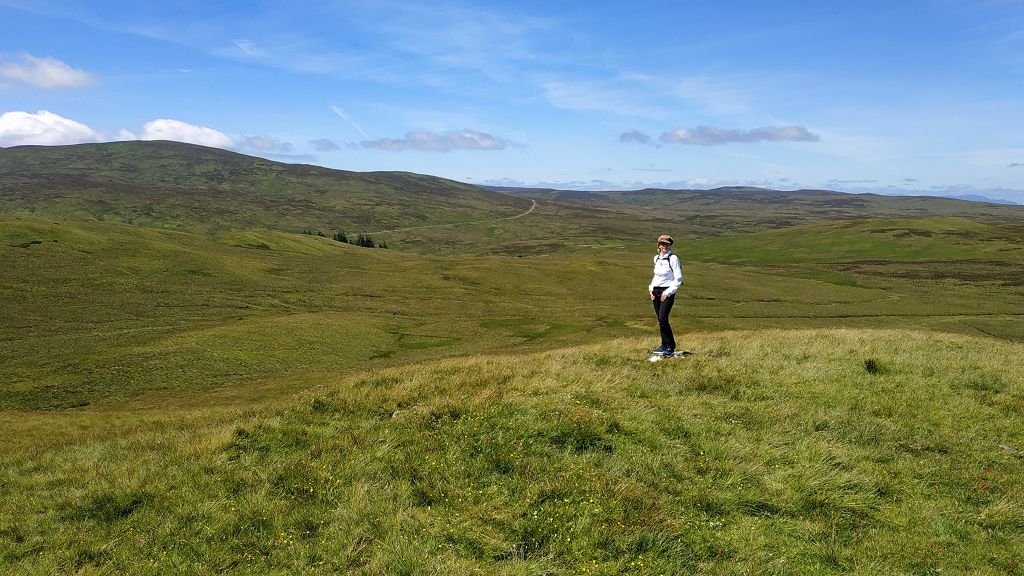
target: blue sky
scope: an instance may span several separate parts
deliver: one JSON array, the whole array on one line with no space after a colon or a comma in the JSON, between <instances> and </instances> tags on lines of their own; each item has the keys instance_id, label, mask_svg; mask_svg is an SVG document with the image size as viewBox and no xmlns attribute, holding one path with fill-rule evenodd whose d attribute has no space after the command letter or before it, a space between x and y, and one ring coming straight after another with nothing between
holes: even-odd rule
<instances>
[{"instance_id":1,"label":"blue sky","mask_svg":"<svg viewBox=\"0 0 1024 576\"><path fill-rule=\"evenodd\" d=\"M349 170L407 170L482 184L543 185L571 188L707 187L747 184L785 189L820 188L848 191L921 191L937 195L975 193L1024 203L1024 4L1016 0L833 1L752 3L744 2L390 2L127 2L43 0L0 0L0 146L165 138L207 144L283 161L311 163Z\"/></svg>"}]
</instances>

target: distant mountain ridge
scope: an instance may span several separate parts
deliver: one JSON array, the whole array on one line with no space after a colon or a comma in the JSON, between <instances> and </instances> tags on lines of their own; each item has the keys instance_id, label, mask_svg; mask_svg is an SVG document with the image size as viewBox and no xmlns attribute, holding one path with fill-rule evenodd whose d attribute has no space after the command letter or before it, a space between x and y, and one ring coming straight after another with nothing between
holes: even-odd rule
<instances>
[{"instance_id":1,"label":"distant mountain ridge","mask_svg":"<svg viewBox=\"0 0 1024 576\"><path fill-rule=\"evenodd\" d=\"M22 212L61 218L114 220L156 226L206 230L261 227L290 231L310 229L360 231L511 216L531 207L529 201L442 178L405 172L353 172L308 165L285 164L220 149L169 141L134 141L66 146L25 146L0 149L0 212Z\"/></svg>"},{"instance_id":2,"label":"distant mountain ridge","mask_svg":"<svg viewBox=\"0 0 1024 576\"><path fill-rule=\"evenodd\" d=\"M745 186L732 186L709 189L669 189L651 188L628 191L586 191L543 188L521 188L503 186L488 188L493 191L530 198L590 204L655 209L671 213L683 213L704 221L710 218L739 219L770 227L782 227L819 220L863 218L897 218L943 216L961 217L981 222L1018 224L1024 216L1024 207L1007 202L984 202L933 196L892 196L869 193L851 193L814 189L787 191Z\"/></svg>"},{"instance_id":3,"label":"distant mountain ridge","mask_svg":"<svg viewBox=\"0 0 1024 576\"><path fill-rule=\"evenodd\" d=\"M902 194L878 194L870 192L843 192L824 189L801 189L793 191L784 191L768 188L748 186L725 186L707 189L647 188L632 190L598 191L536 187L485 186L486 188L504 193L528 195L535 194L555 194L561 197L570 197L591 200L611 194L647 194L669 192L731 194L729 193L750 194L764 193L769 194L799 194L804 193L841 195L845 196L856 195L919 197L950 199L1006 205L1021 205L1008 199L993 198L976 194L969 194L945 196L912 193Z\"/></svg>"},{"instance_id":4,"label":"distant mountain ridge","mask_svg":"<svg viewBox=\"0 0 1024 576\"><path fill-rule=\"evenodd\" d=\"M950 196L949 198L953 198L961 200L1006 205L1020 205L1019 203L1009 200L992 198L980 195L969 194L967 195Z\"/></svg>"}]
</instances>

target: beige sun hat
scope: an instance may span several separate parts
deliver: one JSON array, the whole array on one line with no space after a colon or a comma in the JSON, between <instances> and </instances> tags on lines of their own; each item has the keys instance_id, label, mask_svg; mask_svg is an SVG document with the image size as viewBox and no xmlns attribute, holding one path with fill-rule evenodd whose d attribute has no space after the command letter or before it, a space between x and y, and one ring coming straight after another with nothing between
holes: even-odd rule
<instances>
[{"instance_id":1,"label":"beige sun hat","mask_svg":"<svg viewBox=\"0 0 1024 576\"><path fill-rule=\"evenodd\" d=\"M658 243L666 243L671 246L674 242L673 238L669 235L667 234L663 234L658 237Z\"/></svg>"}]
</instances>

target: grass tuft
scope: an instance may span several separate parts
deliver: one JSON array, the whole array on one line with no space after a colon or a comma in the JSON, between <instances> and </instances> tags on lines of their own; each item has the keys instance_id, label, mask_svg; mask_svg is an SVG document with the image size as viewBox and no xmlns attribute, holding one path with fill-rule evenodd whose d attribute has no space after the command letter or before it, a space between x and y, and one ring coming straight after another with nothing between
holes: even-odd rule
<instances>
[{"instance_id":1,"label":"grass tuft","mask_svg":"<svg viewBox=\"0 0 1024 576\"><path fill-rule=\"evenodd\" d=\"M870 374L874 375L878 374L882 372L882 368L878 362L875 359L871 358L864 361L863 365L866 372Z\"/></svg>"}]
</instances>

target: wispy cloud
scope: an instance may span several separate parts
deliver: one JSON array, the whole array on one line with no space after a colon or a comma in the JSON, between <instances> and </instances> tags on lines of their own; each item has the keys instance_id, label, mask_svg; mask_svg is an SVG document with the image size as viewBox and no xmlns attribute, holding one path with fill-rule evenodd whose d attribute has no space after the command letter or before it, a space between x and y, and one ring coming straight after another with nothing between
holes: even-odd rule
<instances>
[{"instance_id":1,"label":"wispy cloud","mask_svg":"<svg viewBox=\"0 0 1024 576\"><path fill-rule=\"evenodd\" d=\"M591 111L608 112L620 115L659 119L667 117L668 113L664 110L643 104L647 100L641 96L640 90L634 91L616 84L609 84L604 82L559 80L541 83L541 88L548 103L557 108L579 111Z\"/></svg>"},{"instance_id":2,"label":"wispy cloud","mask_svg":"<svg viewBox=\"0 0 1024 576\"><path fill-rule=\"evenodd\" d=\"M364 10L356 16L363 29L371 30L386 42L400 60L414 59L426 67L441 70L456 69L475 72L500 83L519 80L522 65L543 65L559 60L558 54L543 47L550 33L559 27L553 19L526 15L510 10L499 11L450 3L437 3L425 5L418 2L386 2L379 10ZM381 11L387 11L387 18L382 18Z\"/></svg>"},{"instance_id":3,"label":"wispy cloud","mask_svg":"<svg viewBox=\"0 0 1024 576\"><path fill-rule=\"evenodd\" d=\"M48 57L39 57L24 52L14 56L0 53L0 76L30 85L48 89L60 89L81 87L97 81L97 76L80 69L74 69L67 64L57 59Z\"/></svg>"},{"instance_id":4,"label":"wispy cloud","mask_svg":"<svg viewBox=\"0 0 1024 576\"><path fill-rule=\"evenodd\" d=\"M1009 168L1013 168L1020 167L1024 166L1024 162L1013 162L1008 165Z\"/></svg>"},{"instance_id":5,"label":"wispy cloud","mask_svg":"<svg viewBox=\"0 0 1024 576\"><path fill-rule=\"evenodd\" d=\"M394 151L414 150L419 151L434 151L443 152L455 149L500 150L506 148L507 141L488 134L468 129L458 131L452 131L441 133L425 131L416 131L408 132L402 139L384 138L360 142L364 148Z\"/></svg>"},{"instance_id":6,"label":"wispy cloud","mask_svg":"<svg viewBox=\"0 0 1024 576\"><path fill-rule=\"evenodd\" d=\"M365 139L370 139L370 137L360 126L350 119L344 109L337 106L332 105L331 108L334 112L346 122L356 129Z\"/></svg>"},{"instance_id":7,"label":"wispy cloud","mask_svg":"<svg viewBox=\"0 0 1024 576\"><path fill-rule=\"evenodd\" d=\"M245 39L234 39L233 43L242 53L248 56L257 58L266 56L266 52L257 47L252 41Z\"/></svg>"},{"instance_id":8,"label":"wispy cloud","mask_svg":"<svg viewBox=\"0 0 1024 576\"><path fill-rule=\"evenodd\" d=\"M718 78L704 75L684 78L675 82L671 89L672 94L678 98L694 103L706 112L717 116L735 116L749 113L752 107L749 98L749 86L754 83L764 85L763 79L741 79Z\"/></svg>"},{"instance_id":9,"label":"wispy cloud","mask_svg":"<svg viewBox=\"0 0 1024 576\"><path fill-rule=\"evenodd\" d=\"M693 129L681 128L671 132L662 133L659 140L664 143L708 146L732 143L749 143L767 141L802 141L815 142L820 140L819 135L809 132L804 126L795 125L791 126L763 127L749 130L741 130L699 126Z\"/></svg>"}]
</instances>

